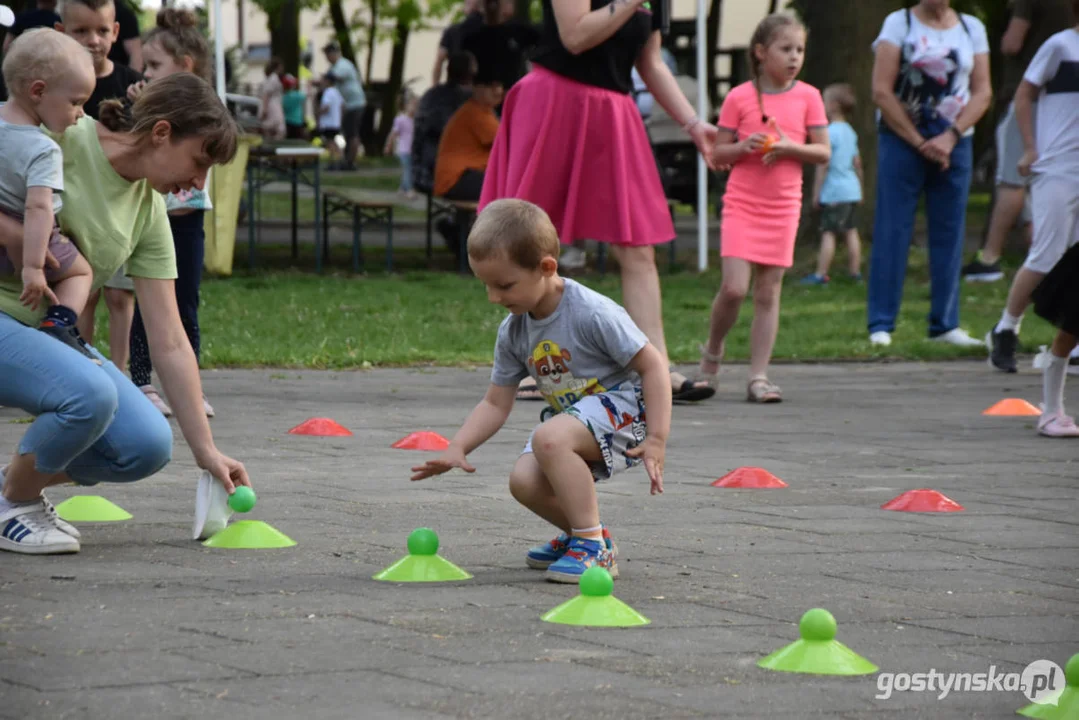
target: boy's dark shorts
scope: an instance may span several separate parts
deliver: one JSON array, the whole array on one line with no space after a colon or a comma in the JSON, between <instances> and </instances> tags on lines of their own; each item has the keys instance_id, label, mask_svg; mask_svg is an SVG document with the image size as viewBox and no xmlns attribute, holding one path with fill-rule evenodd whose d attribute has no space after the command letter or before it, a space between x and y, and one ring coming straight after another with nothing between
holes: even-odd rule
<instances>
[{"instance_id":1,"label":"boy's dark shorts","mask_svg":"<svg viewBox=\"0 0 1079 720\"><path fill-rule=\"evenodd\" d=\"M46 267L45 275L47 282L52 283L64 277L72 265L79 256L79 252L75 245L69 239L62 235L58 226L54 224L47 247L59 264L59 268ZM16 274L15 267L8 256L4 248L0 246L0 276L11 276ZM0 208L0 213L22 222L24 218L19 214Z\"/></svg>"},{"instance_id":2,"label":"boy's dark shorts","mask_svg":"<svg viewBox=\"0 0 1079 720\"><path fill-rule=\"evenodd\" d=\"M841 203L822 205L819 226L821 232L829 232L837 234L844 233L857 227L857 219L856 215L857 203Z\"/></svg>"}]
</instances>

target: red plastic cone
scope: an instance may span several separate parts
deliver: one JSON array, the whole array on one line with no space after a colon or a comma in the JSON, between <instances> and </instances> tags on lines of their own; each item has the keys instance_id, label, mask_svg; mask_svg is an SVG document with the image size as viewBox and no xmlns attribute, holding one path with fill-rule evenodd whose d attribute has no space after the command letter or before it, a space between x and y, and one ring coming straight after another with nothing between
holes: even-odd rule
<instances>
[{"instance_id":1,"label":"red plastic cone","mask_svg":"<svg viewBox=\"0 0 1079 720\"><path fill-rule=\"evenodd\" d=\"M352 432L332 419L326 418L312 418L287 431L290 434L316 436L353 436Z\"/></svg>"},{"instance_id":2,"label":"red plastic cone","mask_svg":"<svg viewBox=\"0 0 1079 720\"><path fill-rule=\"evenodd\" d=\"M449 445L449 440L435 432L429 431L420 431L411 433L393 444L392 448L396 449L430 451L440 451L446 449Z\"/></svg>"},{"instance_id":3,"label":"red plastic cone","mask_svg":"<svg viewBox=\"0 0 1079 720\"><path fill-rule=\"evenodd\" d=\"M964 510L963 506L937 491L930 489L916 489L904 493L880 507L885 510L907 512L956 512Z\"/></svg>"},{"instance_id":4,"label":"red plastic cone","mask_svg":"<svg viewBox=\"0 0 1079 720\"><path fill-rule=\"evenodd\" d=\"M740 467L712 483L712 487L759 489L784 488L789 486L786 483L769 472L759 467Z\"/></svg>"},{"instance_id":5,"label":"red plastic cone","mask_svg":"<svg viewBox=\"0 0 1079 720\"><path fill-rule=\"evenodd\" d=\"M987 416L1039 416L1042 414L1041 410L1024 399L1014 398L1006 398L996 403L981 413Z\"/></svg>"}]
</instances>

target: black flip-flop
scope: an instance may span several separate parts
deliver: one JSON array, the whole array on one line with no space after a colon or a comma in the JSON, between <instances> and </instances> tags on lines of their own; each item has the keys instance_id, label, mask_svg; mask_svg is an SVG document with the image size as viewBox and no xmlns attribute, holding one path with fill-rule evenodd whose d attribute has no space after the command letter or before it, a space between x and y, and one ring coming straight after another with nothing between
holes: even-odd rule
<instances>
[{"instance_id":1,"label":"black flip-flop","mask_svg":"<svg viewBox=\"0 0 1079 720\"><path fill-rule=\"evenodd\" d=\"M699 402L710 398L714 396L716 392L715 388L708 386L698 387L695 381L687 378L677 390L673 391L672 396L673 402Z\"/></svg>"},{"instance_id":2,"label":"black flip-flop","mask_svg":"<svg viewBox=\"0 0 1079 720\"><path fill-rule=\"evenodd\" d=\"M516 397L517 400L528 401L544 401L545 399L539 390L537 384L530 384L532 385L519 386L517 390Z\"/></svg>"}]
</instances>

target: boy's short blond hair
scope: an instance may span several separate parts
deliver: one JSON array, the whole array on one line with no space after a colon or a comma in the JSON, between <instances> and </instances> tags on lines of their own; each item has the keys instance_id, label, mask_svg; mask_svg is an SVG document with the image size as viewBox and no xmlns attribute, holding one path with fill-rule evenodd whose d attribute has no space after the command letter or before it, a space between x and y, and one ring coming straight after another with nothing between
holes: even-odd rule
<instances>
[{"instance_id":1,"label":"boy's short blond hair","mask_svg":"<svg viewBox=\"0 0 1079 720\"><path fill-rule=\"evenodd\" d=\"M59 14L64 18L66 8L75 5L81 5L92 11L98 11L106 7L115 7L114 0L64 0L61 5Z\"/></svg>"},{"instance_id":2,"label":"boy's short blond hair","mask_svg":"<svg viewBox=\"0 0 1079 720\"><path fill-rule=\"evenodd\" d=\"M50 28L36 28L23 33L13 41L3 61L2 70L5 83L13 97L26 97L33 82L41 80L49 84L57 82L69 73L74 63L81 61L92 62L89 52L73 38Z\"/></svg>"},{"instance_id":3,"label":"boy's short blond hair","mask_svg":"<svg viewBox=\"0 0 1079 720\"><path fill-rule=\"evenodd\" d=\"M469 235L467 250L470 258L479 262L502 254L524 270L536 270L545 256L551 256L557 259L560 252L560 244L557 231L545 211L532 203L518 199L502 199L491 203L480 213Z\"/></svg>"},{"instance_id":4,"label":"boy's short blond hair","mask_svg":"<svg viewBox=\"0 0 1079 720\"><path fill-rule=\"evenodd\" d=\"M850 116L854 111L857 105L857 100L853 88L850 84L838 83L826 87L823 94L824 98L833 98L845 116Z\"/></svg>"}]
</instances>

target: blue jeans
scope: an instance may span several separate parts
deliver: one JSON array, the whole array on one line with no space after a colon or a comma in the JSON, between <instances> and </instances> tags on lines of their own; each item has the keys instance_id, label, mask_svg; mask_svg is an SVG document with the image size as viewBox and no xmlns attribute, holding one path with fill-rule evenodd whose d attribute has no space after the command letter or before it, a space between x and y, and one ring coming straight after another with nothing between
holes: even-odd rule
<instances>
[{"instance_id":1,"label":"blue jeans","mask_svg":"<svg viewBox=\"0 0 1079 720\"><path fill-rule=\"evenodd\" d=\"M868 329L871 334L880 331L893 332L900 307L917 205L924 192L926 199L931 300L929 319L929 337L935 337L958 327L960 276L965 235L966 210L972 171L973 151L971 138L965 138L957 144L951 155L949 169L945 171L920 155L916 149L887 129L879 132L878 177L875 220L868 283Z\"/></svg>"},{"instance_id":2,"label":"blue jeans","mask_svg":"<svg viewBox=\"0 0 1079 720\"><path fill-rule=\"evenodd\" d=\"M401 177L400 190L404 192L410 192L413 188L411 162L411 153L403 153L397 155L401 165L402 175Z\"/></svg>"},{"instance_id":3,"label":"blue jeans","mask_svg":"<svg viewBox=\"0 0 1079 720\"><path fill-rule=\"evenodd\" d=\"M131 482L145 478L161 470L171 459L173 437L169 423L138 388L94 349L103 366L95 365L84 356L40 331L22 324L4 313L0 313L0 405L19 408L36 416L19 445L19 455L34 454L38 472L50 474L65 472L79 485L91 485L101 482Z\"/></svg>"}]
</instances>

